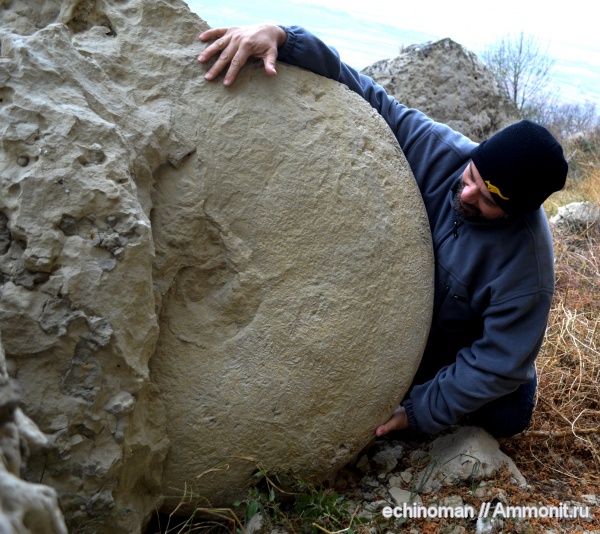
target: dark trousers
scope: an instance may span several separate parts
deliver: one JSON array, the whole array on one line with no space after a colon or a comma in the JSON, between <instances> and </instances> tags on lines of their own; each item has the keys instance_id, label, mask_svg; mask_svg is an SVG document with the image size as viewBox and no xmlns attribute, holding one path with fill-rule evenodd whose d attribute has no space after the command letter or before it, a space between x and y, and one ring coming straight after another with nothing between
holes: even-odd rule
<instances>
[{"instance_id":1,"label":"dark trousers","mask_svg":"<svg viewBox=\"0 0 600 534\"><path fill-rule=\"evenodd\" d=\"M465 417L465 424L482 427L496 438L509 437L521 432L529 426L532 417L534 406L534 398L537 385L537 379L535 376L532 381L522 385L514 392L490 402Z\"/></svg>"}]
</instances>

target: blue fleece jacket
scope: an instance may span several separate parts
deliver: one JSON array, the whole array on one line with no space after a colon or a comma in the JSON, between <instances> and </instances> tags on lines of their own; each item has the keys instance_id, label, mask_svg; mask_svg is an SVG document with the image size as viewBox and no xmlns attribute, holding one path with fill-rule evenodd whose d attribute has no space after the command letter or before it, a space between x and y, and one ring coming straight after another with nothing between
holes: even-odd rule
<instances>
[{"instance_id":1,"label":"blue fleece jacket","mask_svg":"<svg viewBox=\"0 0 600 534\"><path fill-rule=\"evenodd\" d=\"M383 117L395 135L412 170L422 195L431 227L435 258L435 296L433 320L425 353L413 387L403 403L412 427L434 434L455 423L461 415L471 413L486 403L512 392L535 377L534 362L542 343L554 289L553 248L546 214L540 209L521 217L481 223L463 221L454 210L453 196L455 188L470 159L470 152L477 145L464 136L397 102L370 78L359 73L341 61L337 52L300 26L285 27L288 41L279 49L279 60L299 66L344 84L368 101Z\"/></svg>"}]
</instances>

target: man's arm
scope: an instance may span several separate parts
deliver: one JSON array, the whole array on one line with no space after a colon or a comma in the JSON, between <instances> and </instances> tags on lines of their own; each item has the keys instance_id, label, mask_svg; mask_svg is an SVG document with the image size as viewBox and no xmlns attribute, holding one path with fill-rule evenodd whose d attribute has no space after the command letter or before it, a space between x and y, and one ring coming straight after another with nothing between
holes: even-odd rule
<instances>
[{"instance_id":1,"label":"man's arm","mask_svg":"<svg viewBox=\"0 0 600 534\"><path fill-rule=\"evenodd\" d=\"M460 416L474 412L485 404L513 392L521 385L532 380L535 372L534 363L543 341L552 295L551 290L541 290L533 294L516 298L493 307L486 315L483 337L471 345L460 350L454 363L439 370L434 378L412 388L409 398L403 402L408 418L419 430L434 434L454 424Z\"/></svg>"}]
</instances>

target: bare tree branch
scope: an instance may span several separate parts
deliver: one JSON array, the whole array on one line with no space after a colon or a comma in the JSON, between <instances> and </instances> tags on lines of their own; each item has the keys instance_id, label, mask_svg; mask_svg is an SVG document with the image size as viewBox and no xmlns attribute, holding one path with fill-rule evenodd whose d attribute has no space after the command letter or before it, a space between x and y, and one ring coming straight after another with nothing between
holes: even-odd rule
<instances>
[{"instance_id":1,"label":"bare tree branch","mask_svg":"<svg viewBox=\"0 0 600 534\"><path fill-rule=\"evenodd\" d=\"M522 32L517 36L508 36L487 47L482 54L482 58L518 111L520 115L527 117L529 107L537 107L545 102L544 91L551 80L552 69L556 61L547 54L547 49L543 49L541 44L534 36L527 36Z\"/></svg>"}]
</instances>

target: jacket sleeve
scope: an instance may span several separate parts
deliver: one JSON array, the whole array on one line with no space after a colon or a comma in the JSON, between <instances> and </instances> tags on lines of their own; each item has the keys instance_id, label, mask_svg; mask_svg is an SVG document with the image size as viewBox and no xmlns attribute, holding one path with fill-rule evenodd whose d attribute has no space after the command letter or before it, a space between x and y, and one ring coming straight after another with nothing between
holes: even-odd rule
<instances>
[{"instance_id":1,"label":"jacket sleeve","mask_svg":"<svg viewBox=\"0 0 600 534\"><path fill-rule=\"evenodd\" d=\"M428 433L436 433L454 424L460 416L473 412L488 402L513 392L521 385L532 380L535 373L534 361L542 345L552 297L552 291L539 291L489 307L484 317L484 328L482 337L470 346L459 350L455 362L439 370L434 378L413 388L408 399L403 402L410 424Z\"/></svg>"}]
</instances>

